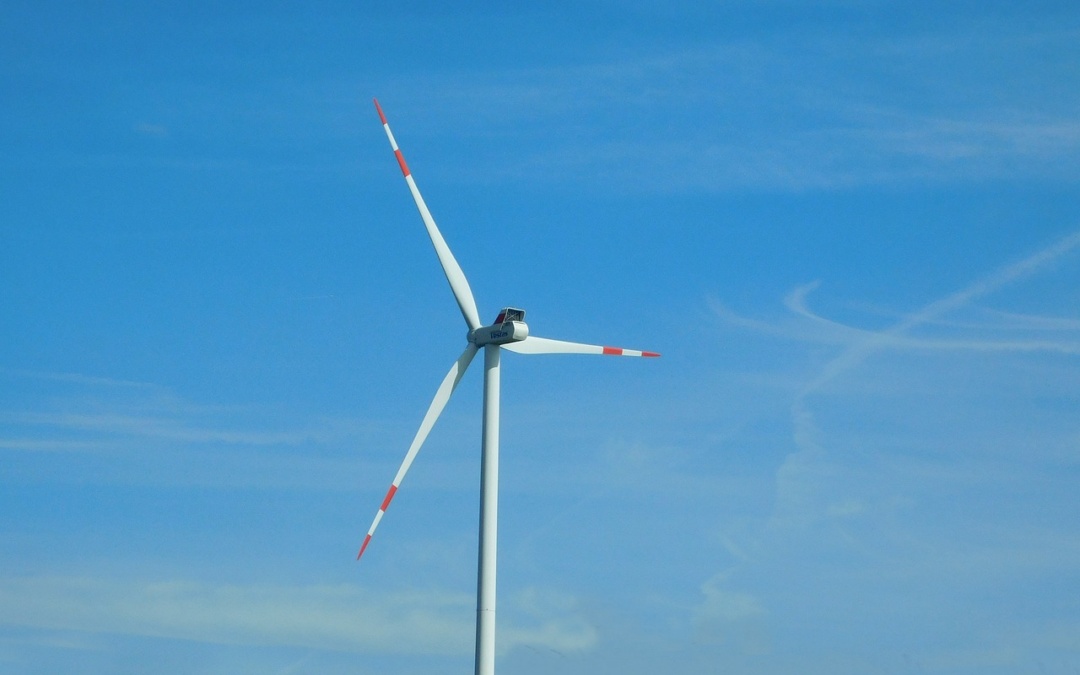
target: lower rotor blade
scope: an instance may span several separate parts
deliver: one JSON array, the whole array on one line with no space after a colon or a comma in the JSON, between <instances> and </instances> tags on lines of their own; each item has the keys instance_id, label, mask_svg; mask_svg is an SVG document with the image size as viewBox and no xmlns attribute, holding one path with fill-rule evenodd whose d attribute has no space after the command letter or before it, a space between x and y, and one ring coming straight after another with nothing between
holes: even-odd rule
<instances>
[{"instance_id":1,"label":"lower rotor blade","mask_svg":"<svg viewBox=\"0 0 1080 675\"><path fill-rule=\"evenodd\" d=\"M513 352L525 354L589 354L646 357L660 357L659 353L653 352L579 343L530 336L522 341L503 344L501 347Z\"/></svg>"},{"instance_id":2,"label":"lower rotor blade","mask_svg":"<svg viewBox=\"0 0 1080 675\"><path fill-rule=\"evenodd\" d=\"M363 554L377 527L420 448L426 439L439 416L445 407L452 393L478 350L476 346L470 343L466 349L451 368L440 385L428 409L401 465L367 533L357 556L358 561Z\"/></svg>"}]
</instances>

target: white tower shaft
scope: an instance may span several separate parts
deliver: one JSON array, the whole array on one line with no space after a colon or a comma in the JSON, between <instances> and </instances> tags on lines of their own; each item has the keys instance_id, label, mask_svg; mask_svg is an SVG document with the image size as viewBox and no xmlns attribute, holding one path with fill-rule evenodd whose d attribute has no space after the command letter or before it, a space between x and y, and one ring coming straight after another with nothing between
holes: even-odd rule
<instances>
[{"instance_id":1,"label":"white tower shaft","mask_svg":"<svg viewBox=\"0 0 1080 675\"><path fill-rule=\"evenodd\" d=\"M476 675L494 675L495 644L497 531L498 507L500 368L500 346L487 344L485 352L480 516L475 671Z\"/></svg>"}]
</instances>

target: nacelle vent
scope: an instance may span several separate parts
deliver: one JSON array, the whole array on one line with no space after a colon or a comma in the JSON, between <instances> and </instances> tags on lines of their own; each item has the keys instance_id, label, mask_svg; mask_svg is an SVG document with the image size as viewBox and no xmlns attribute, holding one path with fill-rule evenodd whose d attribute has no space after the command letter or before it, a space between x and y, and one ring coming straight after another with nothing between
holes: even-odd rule
<instances>
[{"instance_id":1,"label":"nacelle vent","mask_svg":"<svg viewBox=\"0 0 1080 675\"><path fill-rule=\"evenodd\" d=\"M521 309L507 307L501 310L493 325L509 322L523 322L525 317L525 310Z\"/></svg>"}]
</instances>

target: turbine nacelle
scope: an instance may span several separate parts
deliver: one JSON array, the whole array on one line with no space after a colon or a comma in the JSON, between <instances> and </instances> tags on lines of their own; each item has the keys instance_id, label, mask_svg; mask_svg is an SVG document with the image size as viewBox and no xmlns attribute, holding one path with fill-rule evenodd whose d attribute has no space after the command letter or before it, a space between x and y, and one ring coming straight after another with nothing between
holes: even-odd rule
<instances>
[{"instance_id":1,"label":"turbine nacelle","mask_svg":"<svg viewBox=\"0 0 1080 675\"><path fill-rule=\"evenodd\" d=\"M504 308L499 314L496 320L492 325L479 327L470 331L467 336L468 342L480 347L487 345L501 345L525 340L529 334L528 326L524 322L525 310L510 308Z\"/></svg>"}]
</instances>

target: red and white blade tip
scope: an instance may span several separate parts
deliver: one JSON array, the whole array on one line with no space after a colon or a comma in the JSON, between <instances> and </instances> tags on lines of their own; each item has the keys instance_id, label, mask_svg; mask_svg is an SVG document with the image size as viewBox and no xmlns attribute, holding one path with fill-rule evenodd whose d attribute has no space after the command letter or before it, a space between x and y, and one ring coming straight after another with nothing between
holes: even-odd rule
<instances>
[{"instance_id":1,"label":"red and white blade tip","mask_svg":"<svg viewBox=\"0 0 1080 675\"><path fill-rule=\"evenodd\" d=\"M359 561L364 552L371 540L372 535L368 534L370 535L366 535L358 554L356 560Z\"/></svg>"},{"instance_id":2,"label":"red and white blade tip","mask_svg":"<svg viewBox=\"0 0 1080 675\"><path fill-rule=\"evenodd\" d=\"M394 483L390 487L381 505L375 518L364 539L359 551L356 560L360 559L371 540L374 532L390 504L398 488L398 484Z\"/></svg>"},{"instance_id":3,"label":"red and white blade tip","mask_svg":"<svg viewBox=\"0 0 1080 675\"><path fill-rule=\"evenodd\" d=\"M462 377L478 350L476 346L470 343L448 372L441 383L401 464L367 532L357 556L357 561L361 558L379 524L400 486L418 452Z\"/></svg>"},{"instance_id":4,"label":"red and white blade tip","mask_svg":"<svg viewBox=\"0 0 1080 675\"><path fill-rule=\"evenodd\" d=\"M604 355L629 356L648 357L660 357L659 353L655 352L626 349L615 347L604 346L602 353Z\"/></svg>"},{"instance_id":5,"label":"red and white blade tip","mask_svg":"<svg viewBox=\"0 0 1080 675\"><path fill-rule=\"evenodd\" d=\"M638 357L660 357L658 352L628 349L619 347L597 345L557 340L530 335L525 340L518 342L511 342L501 346L509 351L525 354L587 354Z\"/></svg>"},{"instance_id":6,"label":"red and white blade tip","mask_svg":"<svg viewBox=\"0 0 1080 675\"><path fill-rule=\"evenodd\" d=\"M382 124L386 125L387 121L382 109L377 99L378 98L373 98L374 103Z\"/></svg>"}]
</instances>

